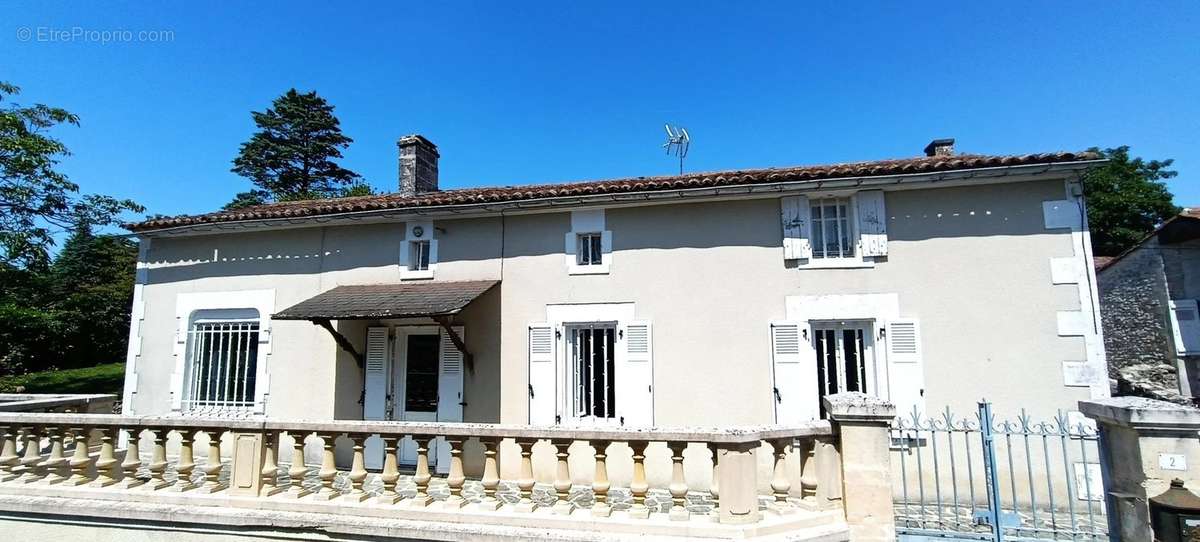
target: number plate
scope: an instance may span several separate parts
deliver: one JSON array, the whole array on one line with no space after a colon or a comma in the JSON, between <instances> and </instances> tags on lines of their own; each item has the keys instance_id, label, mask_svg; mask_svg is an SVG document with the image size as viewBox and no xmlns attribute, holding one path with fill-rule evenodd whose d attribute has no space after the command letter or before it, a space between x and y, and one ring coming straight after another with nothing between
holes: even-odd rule
<instances>
[{"instance_id":1,"label":"number plate","mask_svg":"<svg viewBox=\"0 0 1200 542\"><path fill-rule=\"evenodd\" d=\"M1173 454L1159 453L1159 465L1161 470L1186 471L1187 469L1187 463L1186 456L1182 454Z\"/></svg>"}]
</instances>

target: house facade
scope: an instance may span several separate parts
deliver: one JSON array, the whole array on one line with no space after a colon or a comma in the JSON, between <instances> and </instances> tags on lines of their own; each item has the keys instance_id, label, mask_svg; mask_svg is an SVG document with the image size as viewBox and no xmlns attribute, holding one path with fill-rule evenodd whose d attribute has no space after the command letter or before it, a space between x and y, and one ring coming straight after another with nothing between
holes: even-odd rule
<instances>
[{"instance_id":1,"label":"house facade","mask_svg":"<svg viewBox=\"0 0 1200 542\"><path fill-rule=\"evenodd\" d=\"M124 401L125 414L204 414L277 418L448 421L550 425L666 426L788 424L822 417L821 396L857 390L889 399L902 412L971 411L982 397L1011 412L1023 407L1041 418L1109 393L1097 291L1078 177L1096 157L1069 153L1005 156L955 155L952 141L935 141L917 158L825 166L718 172L538 186L437 191L437 148L419 135L400 139L400 193L379 196L277 204L211 214L150 220L129 226L141 240Z\"/></svg>"},{"instance_id":2,"label":"house facade","mask_svg":"<svg viewBox=\"0 0 1200 542\"><path fill-rule=\"evenodd\" d=\"M1200 213L1186 208L1181 214L1167 221L1139 243L1124 253L1101 263L1097 274L1110 376L1121 395L1138 395L1184 403L1194 402L1200 390L1200 319L1196 301L1200 299Z\"/></svg>"}]
</instances>

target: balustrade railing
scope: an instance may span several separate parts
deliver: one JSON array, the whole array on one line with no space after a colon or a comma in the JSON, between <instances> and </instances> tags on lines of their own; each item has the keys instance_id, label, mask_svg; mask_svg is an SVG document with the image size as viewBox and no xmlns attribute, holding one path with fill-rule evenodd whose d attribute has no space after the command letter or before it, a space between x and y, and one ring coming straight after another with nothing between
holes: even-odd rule
<instances>
[{"instance_id":1,"label":"balustrade railing","mask_svg":"<svg viewBox=\"0 0 1200 542\"><path fill-rule=\"evenodd\" d=\"M635 520L656 517L738 524L754 523L804 510L831 510L841 506L840 456L828 422L820 421L794 427L763 429L649 429L538 427L508 425L338 421L324 422L117 416L107 415L0 413L0 493L19 494L25 489L89 487L86 497L120 499L126 496L173 495L175 499L196 495L196 504L217 506L224 501L200 497L214 493L232 498L336 504L336 513L353 513L354 507L436 508L440 511L529 513L547 508L554 515L587 514L599 518L620 517ZM669 478L647 476L647 448L669 451ZM632 462L629 479L617 487L610 476L614 446L627 447L631 453L620 457L623 467ZM384 458L379 473L367 472L366 453L372 438L381 439ZM448 448L448 473L437 477L431 469L433 443ZM348 439L352 449L349 470L339 469L335 452L338 439ZM534 476L536 461L553 465L553 483L539 487ZM463 455L469 446L477 457L482 449L482 466L468 478ZM412 471L401 472L401 454L406 442L416 452ZM320 454L319 463L305 460L305 447ZM756 453L766 453L772 463L761 468Z\"/></svg>"}]
</instances>

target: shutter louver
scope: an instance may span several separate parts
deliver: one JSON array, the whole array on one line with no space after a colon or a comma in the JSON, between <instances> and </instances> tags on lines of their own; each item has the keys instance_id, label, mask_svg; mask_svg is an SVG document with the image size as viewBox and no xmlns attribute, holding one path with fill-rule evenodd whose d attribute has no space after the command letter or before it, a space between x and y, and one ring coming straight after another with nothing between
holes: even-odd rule
<instances>
[{"instance_id":1,"label":"shutter louver","mask_svg":"<svg viewBox=\"0 0 1200 542\"><path fill-rule=\"evenodd\" d=\"M898 415L909 416L915 411L923 413L925 409L924 392L925 387L923 372L921 338L919 321L911 318L901 318L888 321L886 337L888 362L890 369L889 395L891 400L896 407Z\"/></svg>"},{"instance_id":2,"label":"shutter louver","mask_svg":"<svg viewBox=\"0 0 1200 542\"><path fill-rule=\"evenodd\" d=\"M364 368L363 419L375 421L385 420L387 416L389 390L388 390L390 362L389 329L385 327L368 327L367 332L367 339ZM383 450L382 441L377 437L373 436L365 442L364 455L366 468L382 468Z\"/></svg>"},{"instance_id":3,"label":"shutter louver","mask_svg":"<svg viewBox=\"0 0 1200 542\"><path fill-rule=\"evenodd\" d=\"M558 412L556 392L556 362L555 351L556 341L554 328L546 323L536 323L529 326L528 340L529 362L529 423L535 425L555 425Z\"/></svg>"},{"instance_id":4,"label":"shutter louver","mask_svg":"<svg viewBox=\"0 0 1200 542\"><path fill-rule=\"evenodd\" d=\"M879 190L859 191L855 196L857 204L856 209L857 223L859 230L861 252L862 256L887 256L887 219L883 191Z\"/></svg>"},{"instance_id":5,"label":"shutter louver","mask_svg":"<svg viewBox=\"0 0 1200 542\"><path fill-rule=\"evenodd\" d=\"M616 407L619 423L626 427L652 427L654 418L653 385L653 339L652 326L649 321L630 321L623 329L625 348L624 362L618 364L615 375L616 389Z\"/></svg>"},{"instance_id":6,"label":"shutter louver","mask_svg":"<svg viewBox=\"0 0 1200 542\"><path fill-rule=\"evenodd\" d=\"M784 260L809 259L812 253L811 244L808 238L810 215L809 202L807 196L792 196L780 198L783 238Z\"/></svg>"},{"instance_id":7,"label":"shutter louver","mask_svg":"<svg viewBox=\"0 0 1200 542\"><path fill-rule=\"evenodd\" d=\"M464 418L464 400L463 391L464 377L462 369L464 356L443 328L439 333L439 365L438 388L437 421L442 423L449 422L462 422ZM450 449L442 437L438 437L435 450L436 456L436 470L440 473L449 472L451 456ZM465 341L464 326L451 327L461 340Z\"/></svg>"},{"instance_id":8,"label":"shutter louver","mask_svg":"<svg viewBox=\"0 0 1200 542\"><path fill-rule=\"evenodd\" d=\"M772 403L775 407L776 424L795 424L816 418L818 414L815 353L810 344L804 337L804 324L794 321L777 321L770 324L770 346L773 380Z\"/></svg>"}]
</instances>

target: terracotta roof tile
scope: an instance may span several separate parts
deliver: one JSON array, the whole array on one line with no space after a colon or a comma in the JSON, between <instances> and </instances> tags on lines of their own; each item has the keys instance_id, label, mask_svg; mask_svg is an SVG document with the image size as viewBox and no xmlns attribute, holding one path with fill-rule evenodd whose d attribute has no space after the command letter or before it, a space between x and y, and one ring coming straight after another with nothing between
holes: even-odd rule
<instances>
[{"instance_id":1,"label":"terracotta roof tile","mask_svg":"<svg viewBox=\"0 0 1200 542\"><path fill-rule=\"evenodd\" d=\"M825 165L693 173L676 176L641 177L607 180L519 186L472 188L432 192L410 197L393 194L276 203L197 215L157 218L124 225L127 229L137 232L184 226L268 219L310 217L353 212L422 208L456 205L498 203L550 198L663 191L682 189L825 180L838 178L926 173L1008 166L1047 164L1099 159L1097 154L1085 152L1060 152L1009 156L965 155L936 156Z\"/></svg>"}]
</instances>

